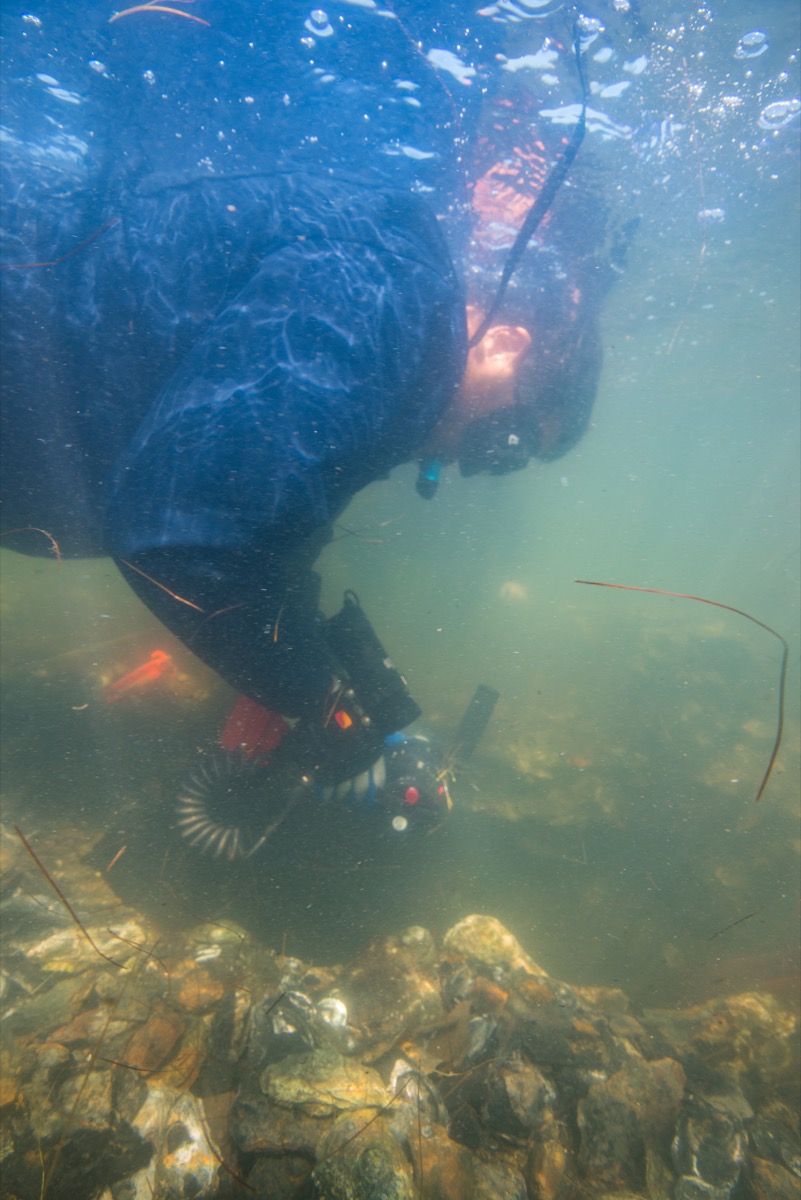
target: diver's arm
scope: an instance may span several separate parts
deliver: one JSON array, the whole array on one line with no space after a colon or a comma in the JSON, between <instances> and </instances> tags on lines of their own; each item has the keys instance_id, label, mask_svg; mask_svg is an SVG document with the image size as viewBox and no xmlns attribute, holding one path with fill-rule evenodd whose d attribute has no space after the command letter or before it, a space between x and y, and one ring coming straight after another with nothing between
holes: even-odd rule
<instances>
[{"instance_id":1,"label":"diver's arm","mask_svg":"<svg viewBox=\"0 0 801 1200\"><path fill-rule=\"evenodd\" d=\"M258 578L252 577L243 555L205 549L172 547L135 554L131 559L116 559L120 571L144 603L182 642L239 692L290 717L302 717L323 709L325 699L340 668L326 643L322 621L317 608L317 579L311 571L292 574L291 583L279 565L265 556Z\"/></svg>"},{"instance_id":2,"label":"diver's arm","mask_svg":"<svg viewBox=\"0 0 801 1200\"><path fill-rule=\"evenodd\" d=\"M354 489L351 459L365 463L374 433L358 389L345 387L357 366L356 353L330 317L336 296L324 305L323 281L333 291L338 256L308 253L307 269L324 277L317 289L296 297L298 258L292 246L266 259L252 279L195 344L171 378L116 467L106 540L123 573L146 604L179 638L239 691L292 717L322 703L337 669L323 637L311 564L323 541L335 506ZM302 305L317 295L315 311L307 314Z\"/></svg>"},{"instance_id":3,"label":"diver's arm","mask_svg":"<svg viewBox=\"0 0 801 1200\"><path fill-rule=\"evenodd\" d=\"M338 617L325 621L317 606L319 580L312 571L294 572L278 584L279 572L261 572L262 584L256 589L240 576L242 564L220 554L202 555L173 551L137 555L137 564L121 560L118 565L136 592L173 633L240 692L298 722L280 750L282 761L298 772L330 785L355 777L372 765L382 753L385 737L415 720L420 710L409 695L404 681L392 666L355 599L349 594Z\"/></svg>"},{"instance_id":4,"label":"diver's arm","mask_svg":"<svg viewBox=\"0 0 801 1200\"><path fill-rule=\"evenodd\" d=\"M143 600L183 641L237 689L272 708L319 723L328 715L325 700L341 675L318 616L311 566L323 532L355 492L413 455L451 397L463 351L461 293L433 222L424 223L419 255L401 255L377 246L315 238L293 240L263 257L250 280L191 347L117 465L109 508L108 547ZM411 238L420 207L406 203L397 210L368 194L361 198L366 214L381 210L385 236Z\"/></svg>"}]
</instances>

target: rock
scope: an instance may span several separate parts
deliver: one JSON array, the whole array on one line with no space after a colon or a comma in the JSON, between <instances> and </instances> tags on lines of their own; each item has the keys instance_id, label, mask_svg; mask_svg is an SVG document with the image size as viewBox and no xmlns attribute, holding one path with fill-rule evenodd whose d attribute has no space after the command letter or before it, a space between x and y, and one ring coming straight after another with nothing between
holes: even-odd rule
<instances>
[{"instance_id":1,"label":"rock","mask_svg":"<svg viewBox=\"0 0 801 1200\"><path fill-rule=\"evenodd\" d=\"M217 1195L217 1180L220 1169L220 1154L208 1136L202 1101L188 1093L180 1094L170 1088L151 1088L132 1125L134 1130L149 1146L150 1160L142 1169L112 1190L114 1200L145 1200L151 1198L191 1197L195 1200L208 1200Z\"/></svg>"},{"instance_id":2,"label":"rock","mask_svg":"<svg viewBox=\"0 0 801 1200\"><path fill-rule=\"evenodd\" d=\"M295 1056L265 1070L260 1081L262 1091L268 1099L281 1106L298 1110L311 1117L325 1117L356 1109L384 1107L389 1098L385 1087L377 1072L333 1051L317 1050Z\"/></svg>"},{"instance_id":3,"label":"rock","mask_svg":"<svg viewBox=\"0 0 801 1200\"><path fill-rule=\"evenodd\" d=\"M758 1200L798 1200L800 1190L799 1175L776 1163L753 1156L750 1167L750 1180L753 1191Z\"/></svg>"},{"instance_id":4,"label":"rock","mask_svg":"<svg viewBox=\"0 0 801 1200\"><path fill-rule=\"evenodd\" d=\"M519 1040L525 1055L532 1062L551 1069L559 1090L576 1103L592 1084L607 1079L617 1071L636 1053L629 1037L617 1036L610 1018L582 1007L575 992L567 985L547 977L523 979L512 985L507 1012L517 1023Z\"/></svg>"},{"instance_id":5,"label":"rock","mask_svg":"<svg viewBox=\"0 0 801 1200\"><path fill-rule=\"evenodd\" d=\"M552 1085L537 1068L517 1057L507 1062L491 1064L484 1078L484 1095L481 1111L482 1120L486 1127L509 1138L525 1141L542 1125L557 1095Z\"/></svg>"},{"instance_id":6,"label":"rock","mask_svg":"<svg viewBox=\"0 0 801 1200\"><path fill-rule=\"evenodd\" d=\"M148 1092L148 1085L146 1080L140 1072L121 1069L112 1072L112 1106L119 1117L128 1123L132 1123L141 1109L147 1098Z\"/></svg>"},{"instance_id":7,"label":"rock","mask_svg":"<svg viewBox=\"0 0 801 1200\"><path fill-rule=\"evenodd\" d=\"M226 921L224 925L214 922L204 922L194 927L186 934L184 939L187 951L191 954L195 961L206 961L215 959L221 954L232 950L236 955L250 944L250 936L244 928L232 922Z\"/></svg>"},{"instance_id":8,"label":"rock","mask_svg":"<svg viewBox=\"0 0 801 1200\"><path fill-rule=\"evenodd\" d=\"M747 1143L744 1124L754 1114L738 1089L723 1093L703 1095L691 1094L685 1099L672 1146L673 1165L679 1177L675 1192L676 1200L691 1200L702 1195L708 1200L726 1200L734 1194L741 1176Z\"/></svg>"},{"instance_id":9,"label":"rock","mask_svg":"<svg viewBox=\"0 0 801 1200\"><path fill-rule=\"evenodd\" d=\"M203 1064L206 1058L209 1039L209 1024L200 1019L195 1018L188 1025L176 1052L172 1055L164 1066L147 1077L148 1084L153 1087L165 1087L185 1092L194 1085L199 1076Z\"/></svg>"},{"instance_id":10,"label":"rock","mask_svg":"<svg viewBox=\"0 0 801 1200\"><path fill-rule=\"evenodd\" d=\"M740 1079L748 1078L749 1086L759 1085L768 1094L788 1078L798 1078L798 1017L784 1009L774 997L757 992L726 997L679 1011L653 1010L645 1014L642 1024L664 1038L673 1048L673 1053L684 1066L690 1086L703 1090L725 1090L730 1082L738 1087Z\"/></svg>"},{"instance_id":11,"label":"rock","mask_svg":"<svg viewBox=\"0 0 801 1200\"><path fill-rule=\"evenodd\" d=\"M421 927L412 927L397 935L375 941L344 969L332 994L345 1003L351 1025L356 1029L356 1049L370 1061L374 1061L402 1039L411 1035L419 1026L433 1023L441 1019L443 1013L432 936Z\"/></svg>"},{"instance_id":12,"label":"rock","mask_svg":"<svg viewBox=\"0 0 801 1200\"><path fill-rule=\"evenodd\" d=\"M211 1016L206 1060L201 1069L197 1090L202 1096L232 1091L239 1085L241 1073L241 1063L247 1042L248 1024L251 1011L251 995L243 989L235 989L227 992Z\"/></svg>"},{"instance_id":13,"label":"rock","mask_svg":"<svg viewBox=\"0 0 801 1200\"><path fill-rule=\"evenodd\" d=\"M25 951L27 957L41 966L42 970L52 973L73 974L102 965L104 961L100 954L105 955L120 967L137 962L141 957L140 947L156 940L138 920L129 919L117 921L113 932L102 925L87 925L84 932L75 924L48 936ZM106 906L117 905L112 893L112 901L106 900Z\"/></svg>"},{"instance_id":14,"label":"rock","mask_svg":"<svg viewBox=\"0 0 801 1200\"><path fill-rule=\"evenodd\" d=\"M630 1010L630 1000L620 988L598 987L586 986L573 989L582 1004L606 1014L627 1014Z\"/></svg>"},{"instance_id":15,"label":"rock","mask_svg":"<svg viewBox=\"0 0 801 1200\"><path fill-rule=\"evenodd\" d=\"M485 1132L477 1111L470 1103L466 1102L458 1103L452 1114L448 1127L451 1137L460 1144L471 1149L476 1149L480 1148L485 1138Z\"/></svg>"},{"instance_id":16,"label":"rock","mask_svg":"<svg viewBox=\"0 0 801 1200\"><path fill-rule=\"evenodd\" d=\"M157 1002L150 1018L136 1029L127 1046L125 1053L125 1063L132 1069L148 1072L155 1071L164 1066L176 1047L186 1028L183 1018L177 1013L162 1002Z\"/></svg>"},{"instance_id":17,"label":"rock","mask_svg":"<svg viewBox=\"0 0 801 1200\"><path fill-rule=\"evenodd\" d=\"M74 1013L77 988L75 979L42 976L34 993L21 999L10 1007L4 1007L4 1034L25 1039L38 1036L42 1037L54 1029L69 1023Z\"/></svg>"},{"instance_id":18,"label":"rock","mask_svg":"<svg viewBox=\"0 0 801 1200\"><path fill-rule=\"evenodd\" d=\"M797 1118L781 1101L774 1101L760 1109L755 1119L748 1127L749 1142L754 1154L763 1160L775 1162L790 1171L796 1178L801 1179L801 1144L797 1124Z\"/></svg>"},{"instance_id":19,"label":"rock","mask_svg":"<svg viewBox=\"0 0 801 1200\"><path fill-rule=\"evenodd\" d=\"M330 1050L315 1050L291 1056L265 1069L258 1080L243 1085L235 1098L231 1115L231 1135L240 1149L248 1153L267 1153L301 1155L313 1160L333 1121L344 1112L368 1109L373 1115L387 1104L390 1097L379 1075L370 1068Z\"/></svg>"},{"instance_id":20,"label":"rock","mask_svg":"<svg viewBox=\"0 0 801 1200\"><path fill-rule=\"evenodd\" d=\"M651 1200L651 1198L641 1193L636 1193L629 1191L616 1190L612 1192L597 1192L593 1193L593 1200Z\"/></svg>"},{"instance_id":21,"label":"rock","mask_svg":"<svg viewBox=\"0 0 801 1200\"><path fill-rule=\"evenodd\" d=\"M2 1193L3 1197L35 1198L45 1194L45 1180L47 1200L75 1200L79 1197L95 1197L141 1169L150 1159L154 1149L124 1122L102 1130L88 1129L77 1130L63 1140L60 1136L40 1141L32 1137L16 1139L15 1151L2 1161Z\"/></svg>"},{"instance_id":22,"label":"rock","mask_svg":"<svg viewBox=\"0 0 801 1200\"><path fill-rule=\"evenodd\" d=\"M63 1074L65 1068L75 1060L65 1045L55 1040L47 1040L41 1044L37 1054L37 1066L41 1069L53 1073Z\"/></svg>"},{"instance_id":23,"label":"rock","mask_svg":"<svg viewBox=\"0 0 801 1200\"><path fill-rule=\"evenodd\" d=\"M70 1200L89 1191L100 1200L210 1200L237 1190L231 1173L241 1173L258 1200L550 1200L789 1200L801 1177L801 1158L795 1116L778 1097L788 1097L797 1074L797 1022L770 997L747 993L678 1012L634 1017L620 989L571 986L546 974L498 920L470 915L449 930L440 962L430 933L416 926L376 940L346 966L319 968L260 949L243 930L210 923L149 951L156 940L132 914L101 944L130 966L125 974L110 967L62 920L32 923L27 941L13 941L6 963L0 1160L20 1198L41 1192L41 1161L54 1173L47 1200Z\"/></svg>"},{"instance_id":24,"label":"rock","mask_svg":"<svg viewBox=\"0 0 801 1200\"><path fill-rule=\"evenodd\" d=\"M309 1181L311 1177L312 1163L306 1157L285 1154L280 1157L259 1157L246 1179L249 1191L247 1193L251 1200L296 1200L309 1195Z\"/></svg>"},{"instance_id":25,"label":"rock","mask_svg":"<svg viewBox=\"0 0 801 1200\"><path fill-rule=\"evenodd\" d=\"M645 1148L647 1144L667 1140L675 1125L685 1084L684 1072L678 1063L668 1058L652 1062L633 1058L607 1081L593 1085L578 1106L578 1124L581 1142L579 1159L584 1174L595 1184L605 1184L608 1188L645 1188Z\"/></svg>"},{"instance_id":26,"label":"rock","mask_svg":"<svg viewBox=\"0 0 801 1200\"><path fill-rule=\"evenodd\" d=\"M674 1200L676 1177L668 1161L668 1156L662 1147L654 1144L646 1145L645 1168L646 1189L649 1200Z\"/></svg>"},{"instance_id":27,"label":"rock","mask_svg":"<svg viewBox=\"0 0 801 1200\"><path fill-rule=\"evenodd\" d=\"M531 1200L561 1200L568 1193L569 1177L568 1166L571 1157L567 1134L564 1128L553 1122L544 1133L542 1140L533 1142L525 1168L525 1176Z\"/></svg>"},{"instance_id":28,"label":"rock","mask_svg":"<svg viewBox=\"0 0 801 1200\"><path fill-rule=\"evenodd\" d=\"M363 1109L341 1115L335 1122L320 1146L318 1163L312 1172L319 1200L413 1200L417 1194L410 1164L399 1145L389 1131L386 1120L367 1109Z\"/></svg>"},{"instance_id":29,"label":"rock","mask_svg":"<svg viewBox=\"0 0 801 1200\"><path fill-rule=\"evenodd\" d=\"M474 1167L474 1183L470 1200L528 1200L528 1193L523 1173L517 1165L497 1155L486 1161L478 1161Z\"/></svg>"},{"instance_id":30,"label":"rock","mask_svg":"<svg viewBox=\"0 0 801 1200\"><path fill-rule=\"evenodd\" d=\"M448 1112L431 1078L406 1058L396 1060L390 1073L388 1090L389 1096L385 1111L394 1137L405 1145L416 1141L434 1125L446 1126L448 1122Z\"/></svg>"},{"instance_id":31,"label":"rock","mask_svg":"<svg viewBox=\"0 0 801 1200\"><path fill-rule=\"evenodd\" d=\"M475 1181L473 1156L465 1147L451 1139L443 1125L433 1125L426 1130L425 1136L410 1137L409 1146L413 1157L418 1188L416 1196L422 1194L429 1200L462 1200L473 1197Z\"/></svg>"},{"instance_id":32,"label":"rock","mask_svg":"<svg viewBox=\"0 0 801 1200\"><path fill-rule=\"evenodd\" d=\"M474 913L460 921L445 934L443 946L447 954L466 959L479 974L485 974L497 981L521 972L532 975L546 975L546 971L525 953L516 938L495 918Z\"/></svg>"},{"instance_id":33,"label":"rock","mask_svg":"<svg viewBox=\"0 0 801 1200\"><path fill-rule=\"evenodd\" d=\"M178 1002L185 1011L194 1014L206 1013L218 1004L226 993L225 983L215 978L207 968L189 963L182 972L176 972L176 981L179 985Z\"/></svg>"},{"instance_id":34,"label":"rock","mask_svg":"<svg viewBox=\"0 0 801 1200\"><path fill-rule=\"evenodd\" d=\"M290 1108L280 1108L262 1095L242 1088L235 1097L231 1112L229 1131L232 1140L239 1150L246 1154L266 1154L284 1157L301 1157L310 1166L316 1158L318 1147L334 1120L333 1115L327 1120L298 1112Z\"/></svg>"},{"instance_id":35,"label":"rock","mask_svg":"<svg viewBox=\"0 0 801 1200\"><path fill-rule=\"evenodd\" d=\"M168 1197L191 1197L195 1200L204 1200L217 1194L216 1183L220 1166L220 1155L208 1137L202 1101L188 1093L183 1093L175 1099L159 1137L156 1164L156 1194Z\"/></svg>"},{"instance_id":36,"label":"rock","mask_svg":"<svg viewBox=\"0 0 801 1200\"><path fill-rule=\"evenodd\" d=\"M10 1072L9 1065L9 1061L7 1055L0 1055L0 1110L5 1107L15 1104L19 1093L19 1083Z\"/></svg>"},{"instance_id":37,"label":"rock","mask_svg":"<svg viewBox=\"0 0 801 1200\"><path fill-rule=\"evenodd\" d=\"M112 1100L112 1071L106 1068L101 1070L91 1070L70 1076L58 1090L56 1103L64 1117L65 1123L70 1122L72 1128L103 1130L108 1130L115 1122Z\"/></svg>"},{"instance_id":38,"label":"rock","mask_svg":"<svg viewBox=\"0 0 801 1200\"><path fill-rule=\"evenodd\" d=\"M130 1034L130 1028L120 1021L114 1021L107 1007L103 1006L83 1011L66 1024L54 1030L50 1035L53 1043L60 1043L63 1047L80 1046L95 1046L101 1038L110 1042L121 1032Z\"/></svg>"}]
</instances>

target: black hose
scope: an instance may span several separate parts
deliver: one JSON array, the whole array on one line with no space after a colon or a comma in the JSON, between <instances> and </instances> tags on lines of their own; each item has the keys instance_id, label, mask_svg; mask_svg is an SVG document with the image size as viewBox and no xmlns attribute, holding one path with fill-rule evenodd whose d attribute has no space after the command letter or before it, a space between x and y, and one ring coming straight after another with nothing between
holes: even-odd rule
<instances>
[{"instance_id":1,"label":"black hose","mask_svg":"<svg viewBox=\"0 0 801 1200\"><path fill-rule=\"evenodd\" d=\"M573 48L581 89L581 112L570 141L552 168L541 191L530 208L507 257L503 272L490 307L478 328L469 339L468 345L471 349L479 343L491 325L502 302L510 279L517 268L530 241L552 204L581 146L586 130L586 114L588 89L582 54L580 29L578 20L573 29Z\"/></svg>"}]
</instances>

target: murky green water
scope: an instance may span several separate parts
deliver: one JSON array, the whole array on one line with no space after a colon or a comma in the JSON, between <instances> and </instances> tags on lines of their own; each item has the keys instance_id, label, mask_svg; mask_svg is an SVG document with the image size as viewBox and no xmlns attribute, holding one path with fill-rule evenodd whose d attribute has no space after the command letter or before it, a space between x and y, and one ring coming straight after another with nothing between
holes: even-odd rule
<instances>
[{"instance_id":1,"label":"murky green water","mask_svg":"<svg viewBox=\"0 0 801 1200\"><path fill-rule=\"evenodd\" d=\"M433 837L372 857L347 818L303 818L251 864L210 869L171 829L173 798L201 748L211 746L233 697L141 609L108 562L53 563L3 553L3 794L5 819L48 841L60 830L77 830L102 867L122 844L128 847L113 873L125 896L169 921L227 914L299 955L330 960L349 954L373 934L417 921L439 930L470 910L493 912L554 974L582 983L618 983L644 1003L683 1001L735 988L774 987L787 996L797 964L799 842L796 809L799 791L797 313L794 226L768 217L741 244L699 263L700 244L686 231L687 263L667 259L656 220L647 226L607 314L607 366L592 432L570 457L509 479L447 480L433 503L418 500L409 471L360 495L322 563L332 611L344 586L354 586L424 709L429 727L447 738L478 681L496 686L503 696L479 753L456 787L456 813ZM745 609L783 633L791 643L784 741L762 804L753 803L776 730L780 646L768 633L722 609L660 596L580 587L576 577L690 592ZM182 674L173 687L109 707L99 697L102 684L142 662L156 645L172 651ZM662 280L650 305L658 255Z\"/></svg>"},{"instance_id":2,"label":"murky green water","mask_svg":"<svg viewBox=\"0 0 801 1200\"><path fill-rule=\"evenodd\" d=\"M454 817L432 836L391 850L370 848L347 815L300 814L265 853L242 867L211 866L185 846L172 827L174 798L201 749L212 746L233 696L141 609L108 562L57 564L3 553L3 814L33 838L87 851L100 870L125 846L112 877L120 892L163 922L194 923L199 916L234 917L269 943L330 962L352 952L375 933L418 922L440 931L468 911L488 911L503 920L550 972L578 983L618 983L644 1004L671 1004L758 986L792 997L798 948L799 784L798 139L751 154L689 106L687 83L679 70L665 82L674 89L677 119L700 122L695 157L640 165L621 173L620 189L634 193L644 219L628 268L606 308L606 368L590 434L567 458L503 480L447 478L430 504L415 497L411 469L359 495L322 560L327 608L334 611L344 587L354 587L424 710L429 727L447 740L477 682L502 692L495 719L470 769L457 784ZM577 577L686 592L746 610L784 635L790 644L783 745L762 804L753 803L776 729L780 646L769 634L729 611L668 597L577 586ZM109 708L101 699L101 685L139 664L157 646L173 652L180 673L172 685ZM718 202L716 190L729 197L725 222L700 223L696 214Z\"/></svg>"}]
</instances>

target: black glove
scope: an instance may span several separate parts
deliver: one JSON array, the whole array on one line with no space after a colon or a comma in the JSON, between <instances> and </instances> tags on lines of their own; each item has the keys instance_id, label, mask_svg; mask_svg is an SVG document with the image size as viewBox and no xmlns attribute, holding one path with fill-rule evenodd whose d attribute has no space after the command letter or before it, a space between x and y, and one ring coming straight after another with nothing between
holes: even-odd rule
<instances>
[{"instance_id":1,"label":"black glove","mask_svg":"<svg viewBox=\"0 0 801 1200\"><path fill-rule=\"evenodd\" d=\"M382 754L384 739L419 718L420 709L409 693L406 682L393 665L353 592L347 591L341 611L324 623L325 639L335 674L325 695L309 702L303 715L280 747L283 756L296 764L300 774L324 786L334 785L357 776L372 766Z\"/></svg>"},{"instance_id":2,"label":"black glove","mask_svg":"<svg viewBox=\"0 0 801 1200\"><path fill-rule=\"evenodd\" d=\"M322 714L317 710L301 718L281 744L280 752L296 764L301 775L323 786L337 784L361 774L374 764L384 751L384 737L360 705L352 688L338 679L333 681Z\"/></svg>"},{"instance_id":3,"label":"black glove","mask_svg":"<svg viewBox=\"0 0 801 1200\"><path fill-rule=\"evenodd\" d=\"M362 608L355 593L349 590L345 592L343 605L339 613L325 622L325 637L328 646L346 674L371 725L384 736L388 736L406 727L421 715L421 710L409 693L406 681L394 666Z\"/></svg>"}]
</instances>

